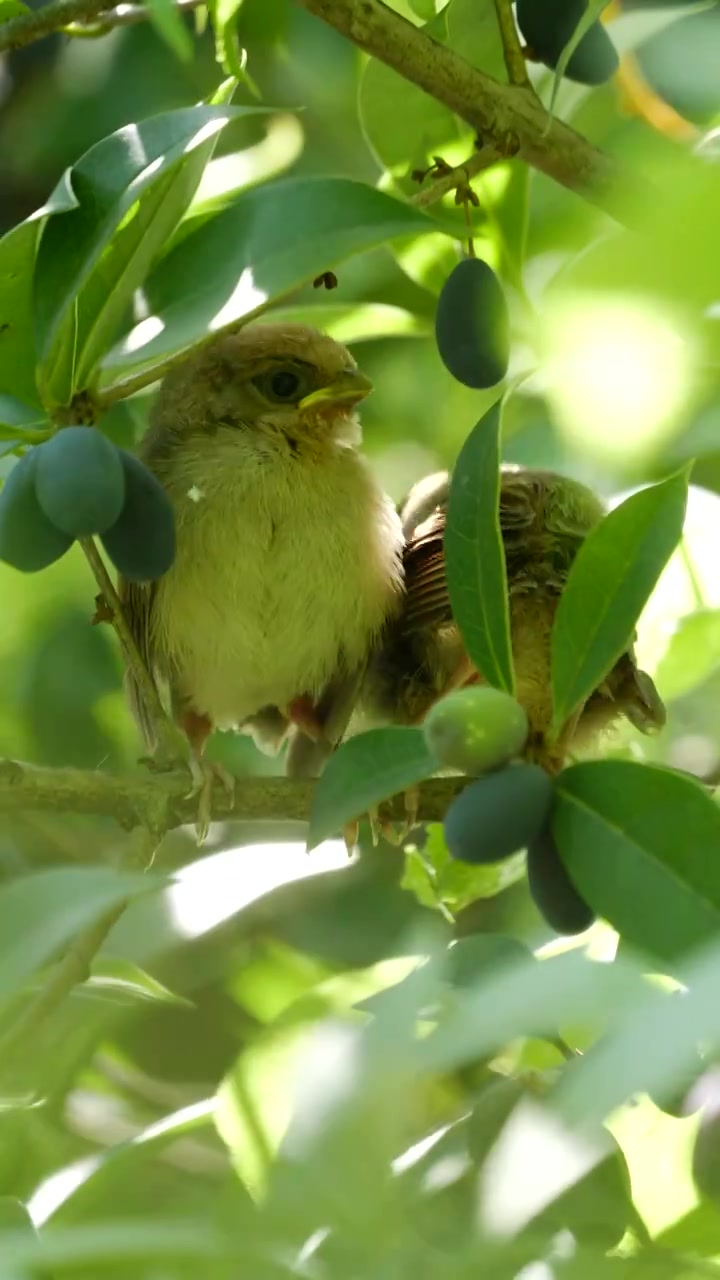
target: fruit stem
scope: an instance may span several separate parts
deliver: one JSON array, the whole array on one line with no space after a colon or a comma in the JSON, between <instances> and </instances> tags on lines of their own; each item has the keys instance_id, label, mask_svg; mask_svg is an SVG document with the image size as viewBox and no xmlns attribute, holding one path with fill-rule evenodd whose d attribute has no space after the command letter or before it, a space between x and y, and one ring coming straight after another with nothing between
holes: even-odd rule
<instances>
[{"instance_id":1,"label":"fruit stem","mask_svg":"<svg viewBox=\"0 0 720 1280\"><path fill-rule=\"evenodd\" d=\"M185 739L177 730L168 717L161 703L156 686L141 655L126 619L120 600L93 538L89 537L79 540L111 616L111 621L120 643L125 663L134 676L152 723L157 744L156 762L169 762L185 758L187 754Z\"/></svg>"},{"instance_id":2,"label":"fruit stem","mask_svg":"<svg viewBox=\"0 0 720 1280\"><path fill-rule=\"evenodd\" d=\"M505 61L509 82L514 85L530 88L530 83L522 47L516 25L512 7L512 0L495 0L495 6L503 47Z\"/></svg>"}]
</instances>

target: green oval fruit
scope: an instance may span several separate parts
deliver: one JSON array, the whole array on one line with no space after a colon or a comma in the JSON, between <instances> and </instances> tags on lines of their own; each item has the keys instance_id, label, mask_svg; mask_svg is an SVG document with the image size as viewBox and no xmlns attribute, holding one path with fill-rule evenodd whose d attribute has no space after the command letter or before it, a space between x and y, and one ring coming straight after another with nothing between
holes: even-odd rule
<instances>
[{"instance_id":1,"label":"green oval fruit","mask_svg":"<svg viewBox=\"0 0 720 1280\"><path fill-rule=\"evenodd\" d=\"M687 1115L701 1109L701 1114L692 1159L692 1173L698 1189L704 1197L720 1205L720 1068L714 1068L704 1073L695 1083L689 1093L686 1102Z\"/></svg>"},{"instance_id":2,"label":"green oval fruit","mask_svg":"<svg viewBox=\"0 0 720 1280\"><path fill-rule=\"evenodd\" d=\"M423 729L428 747L442 765L470 774L480 774L501 766L520 753L527 739L529 727L526 712L511 695L490 686L475 686L453 692L436 703L425 718Z\"/></svg>"},{"instance_id":3,"label":"green oval fruit","mask_svg":"<svg viewBox=\"0 0 720 1280\"><path fill-rule=\"evenodd\" d=\"M113 525L121 512L125 495L125 484L123 470L116 447L95 428L75 426L62 429L49 441L39 448L36 479L38 501L47 516L60 531L77 538L102 533Z\"/></svg>"},{"instance_id":4,"label":"green oval fruit","mask_svg":"<svg viewBox=\"0 0 720 1280\"><path fill-rule=\"evenodd\" d=\"M518 26L532 53L547 66L554 69L565 47L586 10L586 0L533 0L517 0L516 11ZM601 23L596 21L583 36L570 58L564 73L566 77L587 85L601 84L611 78L618 69L619 61L614 45Z\"/></svg>"},{"instance_id":5,"label":"green oval fruit","mask_svg":"<svg viewBox=\"0 0 720 1280\"><path fill-rule=\"evenodd\" d=\"M24 572L34 572L44 569L64 555L74 540L56 528L39 505L35 486L38 448L23 456L11 470L0 493L0 559Z\"/></svg>"},{"instance_id":6,"label":"green oval fruit","mask_svg":"<svg viewBox=\"0 0 720 1280\"><path fill-rule=\"evenodd\" d=\"M510 345L508 308L502 288L493 270L482 259L464 258L453 270L445 282L438 300L435 322L436 344L442 360L448 370L459 382L474 389L493 387L504 378L508 368Z\"/></svg>"},{"instance_id":7,"label":"green oval fruit","mask_svg":"<svg viewBox=\"0 0 720 1280\"><path fill-rule=\"evenodd\" d=\"M549 926L561 935L572 935L586 931L595 921L595 914L577 891L561 859L551 830L547 826L528 844L527 861L528 883L530 892L535 904Z\"/></svg>"},{"instance_id":8,"label":"green oval fruit","mask_svg":"<svg viewBox=\"0 0 720 1280\"><path fill-rule=\"evenodd\" d=\"M537 835L548 817L553 797L553 782L547 773L535 764L519 764L486 776L472 783L452 802L445 815L444 830L447 847L454 858L473 864L495 863L526 847Z\"/></svg>"},{"instance_id":9,"label":"green oval fruit","mask_svg":"<svg viewBox=\"0 0 720 1280\"><path fill-rule=\"evenodd\" d=\"M167 494L156 478L140 460L124 450L118 450L125 478L125 501L121 514L112 527L102 535L102 544L116 568L131 582L145 582L157 580L170 569L175 557L176 543L174 513Z\"/></svg>"}]
</instances>

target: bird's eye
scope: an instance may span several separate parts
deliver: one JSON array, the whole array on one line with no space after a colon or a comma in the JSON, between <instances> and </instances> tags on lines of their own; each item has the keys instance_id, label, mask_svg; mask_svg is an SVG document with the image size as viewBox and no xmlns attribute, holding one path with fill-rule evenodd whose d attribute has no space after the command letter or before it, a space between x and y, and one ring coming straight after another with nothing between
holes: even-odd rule
<instances>
[{"instance_id":1,"label":"bird's eye","mask_svg":"<svg viewBox=\"0 0 720 1280\"><path fill-rule=\"evenodd\" d=\"M279 370L271 375L268 381L270 390L274 398L283 401L289 401L295 396L300 385L300 378L296 373L290 370Z\"/></svg>"}]
</instances>

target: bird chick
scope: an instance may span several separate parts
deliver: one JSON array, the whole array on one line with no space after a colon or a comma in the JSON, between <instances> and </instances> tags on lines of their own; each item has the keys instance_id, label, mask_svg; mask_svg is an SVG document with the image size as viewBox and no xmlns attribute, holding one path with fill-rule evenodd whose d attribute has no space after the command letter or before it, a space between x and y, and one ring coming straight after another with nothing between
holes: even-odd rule
<instances>
[{"instance_id":1,"label":"bird chick","mask_svg":"<svg viewBox=\"0 0 720 1280\"><path fill-rule=\"evenodd\" d=\"M175 512L177 547L175 563L159 582L137 585L120 580L119 591L133 635L153 677L168 686L173 717L186 733L197 759L213 727L249 730L263 750L278 751L291 725L299 726L299 742L322 738L328 729L328 709L352 703L371 647L400 603L402 580L402 534L398 515L357 449L362 436L355 406L372 388L344 346L302 325L252 324L235 334L217 337L165 377L139 455L167 491ZM150 746L151 731L139 692L129 676L129 701ZM294 772L302 772L301 751Z\"/></svg>"},{"instance_id":2,"label":"bird chick","mask_svg":"<svg viewBox=\"0 0 720 1280\"><path fill-rule=\"evenodd\" d=\"M595 746L600 735L623 715L646 734L665 722L665 708L649 675L638 669L631 645L554 743L547 736L552 721L551 632L557 607L573 561L585 537L604 515L604 507L593 492L575 481L548 471L502 466L499 512L507 569L511 637L516 679L516 697L527 713L530 729L527 754L553 773L561 769L571 748L586 749ZM418 724L423 720L432 703L451 690L481 679L470 661L453 618L446 584L443 542L450 480L446 472L421 480L403 504L405 595L401 613L388 622L384 640L369 665L360 702L364 723Z\"/></svg>"}]
</instances>

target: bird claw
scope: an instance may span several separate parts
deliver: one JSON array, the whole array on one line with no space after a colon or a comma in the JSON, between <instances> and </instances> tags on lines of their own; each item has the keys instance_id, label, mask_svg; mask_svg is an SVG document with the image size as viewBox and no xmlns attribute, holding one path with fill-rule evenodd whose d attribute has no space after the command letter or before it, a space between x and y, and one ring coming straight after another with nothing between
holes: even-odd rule
<instances>
[{"instance_id":1,"label":"bird claw","mask_svg":"<svg viewBox=\"0 0 720 1280\"><path fill-rule=\"evenodd\" d=\"M236 779L220 763L206 760L193 755L188 762L192 778L192 785L187 797L198 796L198 811L195 826L197 846L201 846L207 837L212 819L212 798L215 785L218 781L222 785L230 800L234 800Z\"/></svg>"},{"instance_id":2,"label":"bird claw","mask_svg":"<svg viewBox=\"0 0 720 1280\"><path fill-rule=\"evenodd\" d=\"M418 817L420 797L419 787L415 785L402 792L406 816L400 823L382 814L382 805L371 806L366 815L370 825L373 846L377 848L381 837L394 847L402 847L411 831L418 825ZM346 824L343 830L343 838L350 855L358 844L359 819Z\"/></svg>"}]
</instances>

